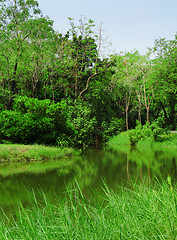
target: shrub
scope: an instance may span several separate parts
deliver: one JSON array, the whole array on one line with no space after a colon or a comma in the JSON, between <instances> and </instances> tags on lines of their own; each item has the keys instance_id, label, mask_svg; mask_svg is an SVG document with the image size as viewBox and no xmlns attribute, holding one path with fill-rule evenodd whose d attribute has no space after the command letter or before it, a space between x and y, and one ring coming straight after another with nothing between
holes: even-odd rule
<instances>
[{"instance_id":1,"label":"shrub","mask_svg":"<svg viewBox=\"0 0 177 240\"><path fill-rule=\"evenodd\" d=\"M1 126L0 133L0 138L6 140L11 141L15 143L22 143L31 144L29 143L57 144L57 138L62 134L64 134L72 136L73 130L67 121L67 113L65 110L65 106L61 103L56 104L48 100L43 100L33 99L25 97L19 97L14 100L13 110L9 111L10 110L5 110L0 113L0 122Z\"/></svg>"},{"instance_id":2,"label":"shrub","mask_svg":"<svg viewBox=\"0 0 177 240\"><path fill-rule=\"evenodd\" d=\"M128 135L130 140L131 145L135 145L138 141L143 140L146 136L150 137L152 133L150 128L149 127L148 123L143 126L142 127L141 123L137 122L138 125L135 127L136 128L128 131Z\"/></svg>"},{"instance_id":3,"label":"shrub","mask_svg":"<svg viewBox=\"0 0 177 240\"><path fill-rule=\"evenodd\" d=\"M128 135L130 140L131 145L135 145L138 141L143 140L148 137L152 137L154 140L155 141L162 141L168 139L168 137L169 131L167 129L163 129L160 125L158 121L159 120L155 120L150 126L147 122L146 124L142 126L139 122L137 122L137 126L133 129L128 131Z\"/></svg>"},{"instance_id":4,"label":"shrub","mask_svg":"<svg viewBox=\"0 0 177 240\"><path fill-rule=\"evenodd\" d=\"M165 128L165 129L161 127L162 125L161 118L159 118L151 124L151 128L153 137L155 141L161 141L166 139L167 138L169 137L167 135L169 134L169 132L167 128ZM166 135L167 137L166 138L162 137L162 135Z\"/></svg>"},{"instance_id":5,"label":"shrub","mask_svg":"<svg viewBox=\"0 0 177 240\"><path fill-rule=\"evenodd\" d=\"M95 133L97 125L97 122L94 116L91 115L91 110L89 106L83 102L82 101L78 101L73 104L72 103L68 104L67 108L68 116L68 120L67 118L68 123L72 128L74 132L74 134L72 140L75 146L80 147L86 147L91 145L95 145Z\"/></svg>"},{"instance_id":6,"label":"shrub","mask_svg":"<svg viewBox=\"0 0 177 240\"><path fill-rule=\"evenodd\" d=\"M104 141L107 141L109 138L115 136L113 135L118 135L120 132L124 130L124 128L125 124L123 119L113 118L112 119L110 122L103 121L101 125L102 133L103 135L102 136Z\"/></svg>"}]
</instances>

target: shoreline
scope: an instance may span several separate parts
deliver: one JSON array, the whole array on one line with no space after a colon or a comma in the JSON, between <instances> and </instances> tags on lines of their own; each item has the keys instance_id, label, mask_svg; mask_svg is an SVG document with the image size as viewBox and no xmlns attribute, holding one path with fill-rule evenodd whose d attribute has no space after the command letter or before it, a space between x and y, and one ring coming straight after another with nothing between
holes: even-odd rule
<instances>
[{"instance_id":1,"label":"shoreline","mask_svg":"<svg viewBox=\"0 0 177 240\"><path fill-rule=\"evenodd\" d=\"M122 132L118 135L115 136L108 141L107 144L108 147L120 146L135 147L144 147L153 148L154 150L160 148L177 148L177 134L175 133L171 133L169 136L170 138L166 140L160 141L156 141L151 137L147 137L144 139L138 141L135 145L131 145L128 135L128 134L127 130L126 132Z\"/></svg>"},{"instance_id":2,"label":"shoreline","mask_svg":"<svg viewBox=\"0 0 177 240\"><path fill-rule=\"evenodd\" d=\"M77 150L70 148L64 148L52 146L34 145L13 144L0 144L0 164L8 163L13 162L30 162L37 161L54 160L58 160L62 158L70 158L73 156L78 156L79 154L79 150Z\"/></svg>"}]
</instances>

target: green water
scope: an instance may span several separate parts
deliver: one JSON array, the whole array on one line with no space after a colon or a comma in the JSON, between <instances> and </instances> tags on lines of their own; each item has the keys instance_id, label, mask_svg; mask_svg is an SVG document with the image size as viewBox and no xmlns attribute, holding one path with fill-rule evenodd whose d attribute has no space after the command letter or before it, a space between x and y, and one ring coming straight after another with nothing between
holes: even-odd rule
<instances>
[{"instance_id":1,"label":"green water","mask_svg":"<svg viewBox=\"0 0 177 240\"><path fill-rule=\"evenodd\" d=\"M141 148L137 149L126 146L117 146L117 148L100 150L90 150L83 153L83 155L74 159L66 160L60 160L40 162L35 162L24 164L15 163L10 165L0 165L0 206L2 210L8 213L15 210L20 202L26 207L30 207L31 201L31 197L32 191L36 196L36 198L40 200L42 191L53 201L58 194L62 197L62 195L68 184L72 184L76 179L80 187L86 195L91 194L91 190L100 195L101 193L101 187L104 181L108 184L109 188L116 189L118 185L126 185L135 180L144 181L145 178L149 185L158 179L160 181L170 175L172 179L172 183L176 182L177 176L177 169L176 164L177 154L177 150L167 148L156 150L156 151L150 148Z\"/></svg>"}]
</instances>

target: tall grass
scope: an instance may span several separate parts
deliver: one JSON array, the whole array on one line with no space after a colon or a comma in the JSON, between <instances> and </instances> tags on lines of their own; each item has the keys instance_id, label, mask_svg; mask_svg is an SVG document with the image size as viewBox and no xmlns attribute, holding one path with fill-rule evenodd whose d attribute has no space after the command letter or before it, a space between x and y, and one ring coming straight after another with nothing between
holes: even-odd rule
<instances>
[{"instance_id":1,"label":"tall grass","mask_svg":"<svg viewBox=\"0 0 177 240\"><path fill-rule=\"evenodd\" d=\"M21 204L18 211L13 219L6 218L1 222L0 235L0 239L74 239L101 239L162 239L176 239L177 233L177 192L175 188L171 188L165 183L158 184L152 188L144 185L134 184L133 188L122 188L117 192L111 192L105 184L104 189L104 197L96 198L89 201L84 196L78 185L72 190L68 189L64 200L58 199L58 204L51 204L46 198L44 194L43 197L44 200L42 205L38 203L34 195L34 208L26 210Z\"/></svg>"}]
</instances>

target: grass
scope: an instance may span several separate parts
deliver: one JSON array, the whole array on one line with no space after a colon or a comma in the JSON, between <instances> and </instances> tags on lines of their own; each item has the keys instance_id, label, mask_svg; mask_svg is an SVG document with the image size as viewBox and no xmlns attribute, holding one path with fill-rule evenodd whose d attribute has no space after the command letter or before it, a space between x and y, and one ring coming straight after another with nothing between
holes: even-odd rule
<instances>
[{"instance_id":1,"label":"grass","mask_svg":"<svg viewBox=\"0 0 177 240\"><path fill-rule=\"evenodd\" d=\"M115 136L109 140L107 144L109 145L107 146L122 145L130 145L130 141L128 135L128 133L126 132L121 132L120 134Z\"/></svg>"},{"instance_id":2,"label":"grass","mask_svg":"<svg viewBox=\"0 0 177 240\"><path fill-rule=\"evenodd\" d=\"M177 192L175 186L172 190L168 184L164 182L153 187L149 187L146 185L134 184L131 189L122 187L118 192L111 192L105 184L104 187L104 197L98 199L98 196L90 201L84 197L82 192L77 184L74 188L68 188L65 198L62 200L58 197L58 204L51 204L46 198L43 194L44 204L39 204L33 194L34 208L26 210L21 204L13 219L4 218L1 222L0 235L0 239L47 239L82 239L86 240L105 239L162 239L176 239L177 233Z\"/></svg>"},{"instance_id":3,"label":"grass","mask_svg":"<svg viewBox=\"0 0 177 240\"><path fill-rule=\"evenodd\" d=\"M3 163L11 162L26 161L38 161L50 159L58 159L66 157L71 157L69 156L74 155L78 154L75 150L68 148L51 147L39 145L24 145L10 144L8 145L4 144L0 144L0 162Z\"/></svg>"},{"instance_id":4,"label":"grass","mask_svg":"<svg viewBox=\"0 0 177 240\"><path fill-rule=\"evenodd\" d=\"M138 142L137 146L146 146L155 148L164 147L176 148L177 146L177 135L176 133L172 133L168 135L168 138L165 137L167 136L162 136L161 139L163 140L159 141L156 141L152 138L148 137Z\"/></svg>"},{"instance_id":5,"label":"grass","mask_svg":"<svg viewBox=\"0 0 177 240\"><path fill-rule=\"evenodd\" d=\"M153 147L153 149L158 149L161 147L172 148L176 148L177 146L177 135L176 133L172 133L167 136L161 136L161 141L156 141L152 138L154 137L146 137L145 139L138 141L139 142L135 145L138 147ZM128 132L123 132L116 136L115 136L108 141L107 145L112 148L117 148L118 145L121 145L121 149L124 144L124 146L128 146L130 145L130 141L128 136Z\"/></svg>"}]
</instances>

